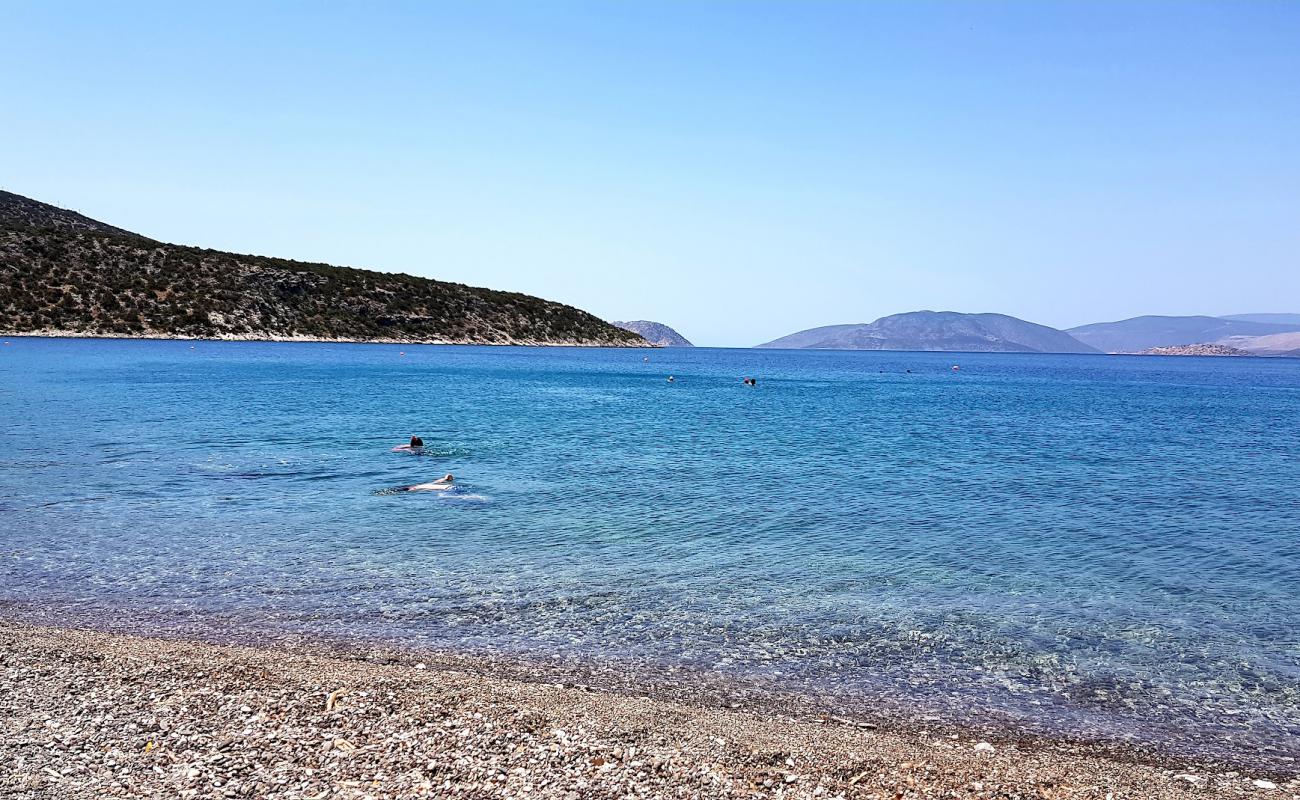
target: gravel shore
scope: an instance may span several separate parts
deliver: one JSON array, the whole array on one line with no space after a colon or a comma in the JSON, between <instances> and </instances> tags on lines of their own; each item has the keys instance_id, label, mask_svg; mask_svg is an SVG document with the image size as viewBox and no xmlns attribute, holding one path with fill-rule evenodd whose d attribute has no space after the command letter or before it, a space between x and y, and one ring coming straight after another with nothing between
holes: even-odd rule
<instances>
[{"instance_id":1,"label":"gravel shore","mask_svg":"<svg viewBox=\"0 0 1300 800\"><path fill-rule=\"evenodd\" d=\"M1075 746L989 744L959 734L876 730L834 717L797 719L755 709L714 707L505 678L402 658L331 657L292 649L232 646L43 627L0 620L0 796L8 798L395 798L399 797L682 798L744 797L977 798L1176 798L1221 797L1300 798L1300 780L1202 769L1195 772L1107 758Z\"/></svg>"}]
</instances>

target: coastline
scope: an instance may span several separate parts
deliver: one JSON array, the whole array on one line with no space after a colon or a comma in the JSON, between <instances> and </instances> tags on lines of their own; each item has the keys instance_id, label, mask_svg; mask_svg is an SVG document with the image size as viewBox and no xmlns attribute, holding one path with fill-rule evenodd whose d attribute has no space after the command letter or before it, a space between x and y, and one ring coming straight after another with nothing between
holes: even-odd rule
<instances>
[{"instance_id":1,"label":"coastline","mask_svg":"<svg viewBox=\"0 0 1300 800\"><path fill-rule=\"evenodd\" d=\"M138 334L53 330L16 332L0 331L0 337L10 338L65 339L107 339L161 341L264 342L299 343L352 344L439 345L514 346L539 347L574 347L646 349L661 346L643 340L642 344L630 342L617 343L577 340L524 340L492 341L464 339L443 339L437 340L386 338L359 338L351 337L323 338L303 336L287 336L271 334L223 335L212 337L202 337L160 333Z\"/></svg>"},{"instance_id":2,"label":"coastline","mask_svg":"<svg viewBox=\"0 0 1300 800\"><path fill-rule=\"evenodd\" d=\"M332 645L324 640L302 646L222 644L27 624L0 614L0 764L0 794L21 798L130 797L407 797L411 796L648 797L917 797L926 796L1078 798L1300 797L1300 777L1253 774L1207 764L1143 759L1113 748L1042 739L1005 741L913 724L881 725L822 714L798 714L760 703L721 702L705 693L670 698L599 689L466 658Z\"/></svg>"}]
</instances>

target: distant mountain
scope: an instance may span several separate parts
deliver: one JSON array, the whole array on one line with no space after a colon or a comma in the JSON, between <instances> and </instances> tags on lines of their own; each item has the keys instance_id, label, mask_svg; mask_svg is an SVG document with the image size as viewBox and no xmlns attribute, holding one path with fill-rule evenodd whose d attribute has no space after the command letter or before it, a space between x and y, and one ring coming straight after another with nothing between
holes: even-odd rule
<instances>
[{"instance_id":1,"label":"distant mountain","mask_svg":"<svg viewBox=\"0 0 1300 800\"><path fill-rule=\"evenodd\" d=\"M1237 321L1294 326L1293 329L1300 330L1300 314L1290 313L1258 313L1252 314L1227 315L1220 318Z\"/></svg>"},{"instance_id":2,"label":"distant mountain","mask_svg":"<svg viewBox=\"0 0 1300 800\"><path fill-rule=\"evenodd\" d=\"M755 345L759 348L803 349L844 349L826 345L825 342L832 342L837 336L866 327L867 323L833 325L815 328L793 333L767 343Z\"/></svg>"},{"instance_id":3,"label":"distant mountain","mask_svg":"<svg viewBox=\"0 0 1300 800\"><path fill-rule=\"evenodd\" d=\"M165 244L26 197L0 191L0 332L11 334L462 343L647 346L642 338L576 308L525 295L411 276Z\"/></svg>"},{"instance_id":4,"label":"distant mountain","mask_svg":"<svg viewBox=\"0 0 1300 800\"><path fill-rule=\"evenodd\" d=\"M1232 336L1257 336L1298 330L1300 326L1271 324L1205 316L1143 316L1121 321L1091 324L1069 329L1068 333L1080 341L1104 352L1123 352L1134 353L1157 347L1216 342Z\"/></svg>"},{"instance_id":5,"label":"distant mountain","mask_svg":"<svg viewBox=\"0 0 1300 800\"><path fill-rule=\"evenodd\" d=\"M651 344L666 347L693 347L694 345L669 326L657 322L640 320L632 321L613 321L611 324L639 335Z\"/></svg>"},{"instance_id":6,"label":"distant mountain","mask_svg":"<svg viewBox=\"0 0 1300 800\"><path fill-rule=\"evenodd\" d=\"M1061 331L1001 314L969 314L954 312L917 311L883 317L871 323L827 326L798 332L758 346L765 348L997 352L1093 353L1097 351Z\"/></svg>"},{"instance_id":7,"label":"distant mountain","mask_svg":"<svg viewBox=\"0 0 1300 800\"><path fill-rule=\"evenodd\" d=\"M1279 356L1293 355L1295 351L1300 350L1300 331L1295 332L1272 334L1261 336L1236 336L1226 337L1217 343L1223 345L1238 348L1256 355Z\"/></svg>"},{"instance_id":8,"label":"distant mountain","mask_svg":"<svg viewBox=\"0 0 1300 800\"><path fill-rule=\"evenodd\" d=\"M1158 347L1150 348L1138 354L1143 355L1196 356L1252 356L1250 352L1240 349L1220 344L1210 343L1200 343L1198 344Z\"/></svg>"}]
</instances>

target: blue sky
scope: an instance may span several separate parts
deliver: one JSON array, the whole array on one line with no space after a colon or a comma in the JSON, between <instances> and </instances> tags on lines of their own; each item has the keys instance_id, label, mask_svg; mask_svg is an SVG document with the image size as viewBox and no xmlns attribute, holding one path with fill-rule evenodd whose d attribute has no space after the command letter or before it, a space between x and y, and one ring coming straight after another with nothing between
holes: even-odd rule
<instances>
[{"instance_id":1,"label":"blue sky","mask_svg":"<svg viewBox=\"0 0 1300 800\"><path fill-rule=\"evenodd\" d=\"M799 329L922 308L1002 312L1059 327L1149 313L1300 312L1300 2L715 2L209 3L0 2L0 186L169 241L396 271L537 294L614 318L660 319L702 344L746 347Z\"/></svg>"}]
</instances>

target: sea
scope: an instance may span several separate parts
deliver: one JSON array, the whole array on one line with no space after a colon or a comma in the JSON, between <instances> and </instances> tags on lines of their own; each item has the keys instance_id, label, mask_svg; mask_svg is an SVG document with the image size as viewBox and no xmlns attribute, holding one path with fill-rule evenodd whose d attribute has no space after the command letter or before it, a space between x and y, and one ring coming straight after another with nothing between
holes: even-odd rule
<instances>
[{"instance_id":1,"label":"sea","mask_svg":"<svg viewBox=\"0 0 1300 800\"><path fill-rule=\"evenodd\" d=\"M630 675L755 685L817 700L841 714L891 713L1132 747L1295 772L1300 756L1300 359L714 349L610 349L10 338L0 345L0 613L40 622L200 637L310 637L504 659L586 663ZM451 472L456 486L449 492L400 491ZM426 443L420 454L392 450L415 434Z\"/></svg>"}]
</instances>

